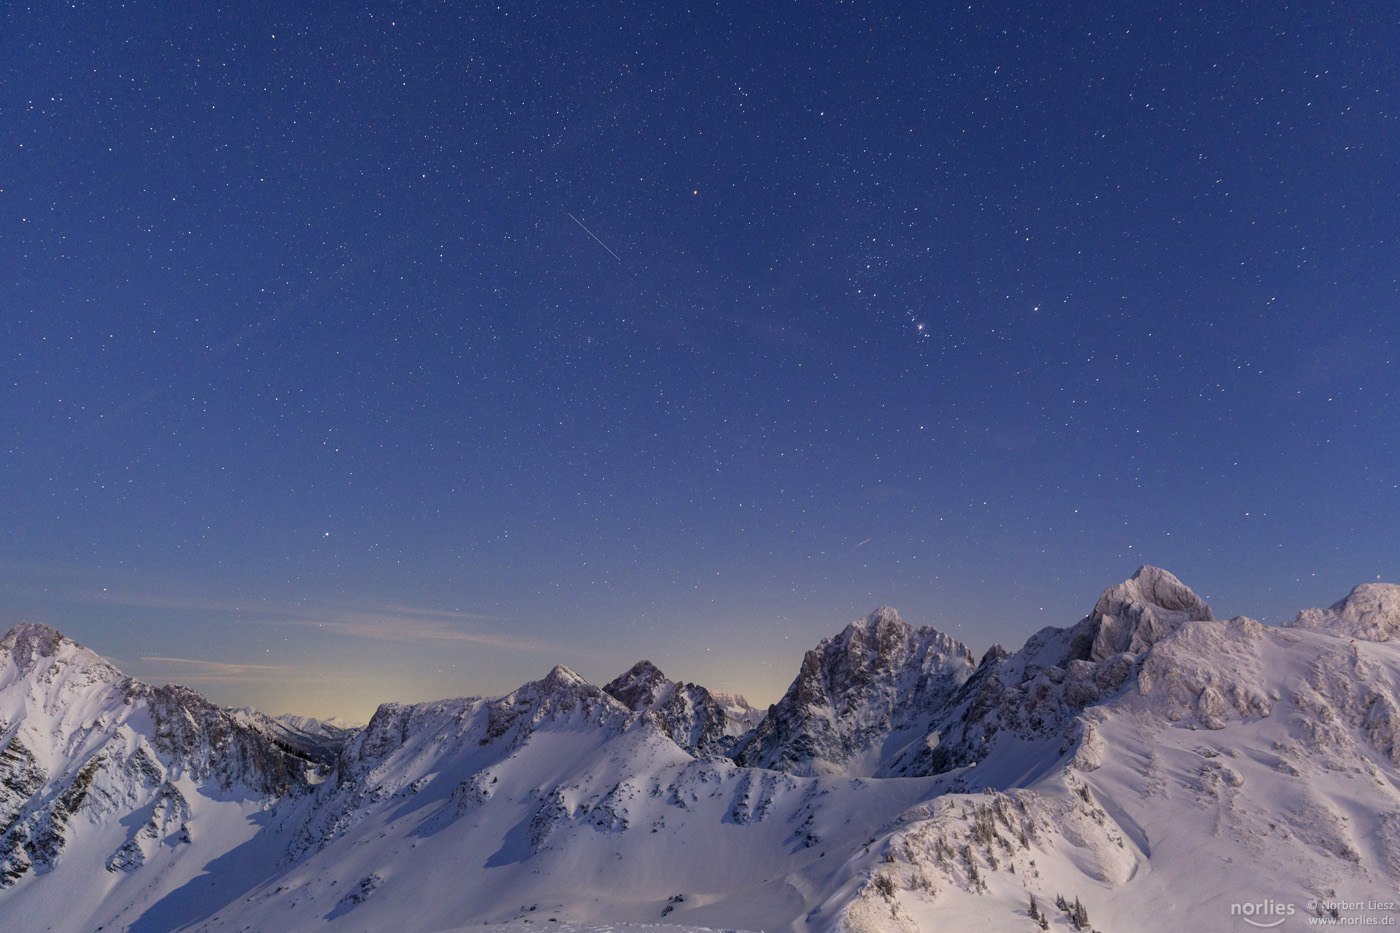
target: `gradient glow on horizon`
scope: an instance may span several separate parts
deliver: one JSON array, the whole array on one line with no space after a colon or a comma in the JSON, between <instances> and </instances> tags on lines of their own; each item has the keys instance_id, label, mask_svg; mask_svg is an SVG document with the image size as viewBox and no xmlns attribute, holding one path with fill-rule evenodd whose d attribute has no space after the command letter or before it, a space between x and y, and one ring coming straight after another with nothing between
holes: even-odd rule
<instances>
[{"instance_id":1,"label":"gradient glow on horizon","mask_svg":"<svg viewBox=\"0 0 1400 933\"><path fill-rule=\"evenodd\" d=\"M281 10L257 4L7 8L1 15L0 148L0 624L47 622L145 679L181 681L225 704L364 720L378 702L506 692L562 663L601 684L645 656L675 678L774 702L811 646L882 603L982 650L1082 618L1103 590L1147 562L1168 568L1226 615L1280 622L1375 578L1400 579L1400 242L1400 21L1381 3L1266 6L835 3L797 6L319 3Z\"/></svg>"}]
</instances>

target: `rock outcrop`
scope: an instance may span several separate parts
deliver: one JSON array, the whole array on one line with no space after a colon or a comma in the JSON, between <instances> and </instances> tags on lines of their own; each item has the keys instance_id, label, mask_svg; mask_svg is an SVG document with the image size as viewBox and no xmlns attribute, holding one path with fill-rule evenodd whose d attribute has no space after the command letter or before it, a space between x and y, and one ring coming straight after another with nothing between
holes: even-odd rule
<instances>
[{"instance_id":1,"label":"rock outcrop","mask_svg":"<svg viewBox=\"0 0 1400 933\"><path fill-rule=\"evenodd\" d=\"M716 755L728 756L735 745L751 728L750 717L754 711L740 698L717 695L697 684L672 682L650 661L642 660L602 689L633 711L648 714L675 743L696 757Z\"/></svg>"},{"instance_id":2,"label":"rock outcrop","mask_svg":"<svg viewBox=\"0 0 1400 933\"><path fill-rule=\"evenodd\" d=\"M881 607L806 653L797 678L755 730L735 751L734 758L741 765L770 768L803 775L824 774L875 775L885 760L905 744L922 742L930 726L945 714L948 703L975 669L969 648L933 628L912 628L890 607Z\"/></svg>"}]
</instances>

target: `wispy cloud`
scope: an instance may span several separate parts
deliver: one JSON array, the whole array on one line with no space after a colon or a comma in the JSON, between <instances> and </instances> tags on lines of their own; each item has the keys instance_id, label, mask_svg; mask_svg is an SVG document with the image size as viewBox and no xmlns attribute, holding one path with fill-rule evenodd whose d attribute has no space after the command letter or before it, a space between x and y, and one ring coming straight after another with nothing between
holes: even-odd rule
<instances>
[{"instance_id":1,"label":"wispy cloud","mask_svg":"<svg viewBox=\"0 0 1400 933\"><path fill-rule=\"evenodd\" d=\"M155 656L141 656L141 660L158 667L173 665L176 673L167 679L184 683L214 684L241 683L252 681L274 681L297 675L300 669L287 665L269 665L230 663L204 660Z\"/></svg>"},{"instance_id":2,"label":"wispy cloud","mask_svg":"<svg viewBox=\"0 0 1400 933\"><path fill-rule=\"evenodd\" d=\"M556 646L532 640L456 627L451 617L445 618L413 615L400 607L398 611L339 613L328 616L309 616L268 619L268 623L312 628L336 635L394 642L451 642L468 643L505 650L543 652L555 650Z\"/></svg>"},{"instance_id":3,"label":"wispy cloud","mask_svg":"<svg viewBox=\"0 0 1400 933\"><path fill-rule=\"evenodd\" d=\"M94 602L166 611L217 614L250 623L313 629L332 635L399 643L465 643L503 650L547 653L557 650L557 645L482 629L481 622L500 623L501 617L460 610L390 604L337 605L256 599L240 599L160 593L105 590L92 596Z\"/></svg>"}]
</instances>

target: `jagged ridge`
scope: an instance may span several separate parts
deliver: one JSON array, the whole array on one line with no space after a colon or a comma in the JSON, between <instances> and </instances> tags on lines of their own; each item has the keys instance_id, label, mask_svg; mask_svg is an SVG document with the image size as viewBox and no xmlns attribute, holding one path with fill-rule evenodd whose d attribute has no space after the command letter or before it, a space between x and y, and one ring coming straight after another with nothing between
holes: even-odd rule
<instances>
[{"instance_id":1,"label":"jagged ridge","mask_svg":"<svg viewBox=\"0 0 1400 933\"><path fill-rule=\"evenodd\" d=\"M721 697L698 685L671 681L651 662L643 660L602 688L633 711L647 713L676 744L698 758L714 755L728 756L734 746L752 727L750 717L754 712L741 697Z\"/></svg>"},{"instance_id":2,"label":"jagged ridge","mask_svg":"<svg viewBox=\"0 0 1400 933\"><path fill-rule=\"evenodd\" d=\"M218 794L236 793L272 799L308 788L308 760L280 744L275 737L179 685L154 687L123 675L107 661L45 625L30 624L14 627L0 642L0 887L11 885L32 870L46 873L55 867L76 828L73 821L81 809L98 819L118 819L152 805L157 826L139 825L107 861L110 870L127 869L145 858L144 840L157 838L159 828L189 809L175 782L205 785Z\"/></svg>"},{"instance_id":3,"label":"jagged ridge","mask_svg":"<svg viewBox=\"0 0 1400 933\"><path fill-rule=\"evenodd\" d=\"M1104 593L1080 623L1040 631L1014 654L994 646L975 667L965 647L932 629L913 629L884 607L809 651L793 686L733 752L741 766L714 755L719 697L641 662L600 690L562 666L506 696L385 706L341 747L327 781L311 789L296 778L309 767L248 713L226 714L184 689L134 686L108 664L43 628L14 631L0 645L0 827L11 856L0 863L0 910L29 926L53 926L50 915L16 912L45 870L72 880L95 864L63 850L107 832L98 869L152 892L172 865L215 863L234 849L203 832L214 796L259 798L258 852L272 853L264 885L227 890L190 929L296 926L438 928L530 918L625 920L821 931L954 929L972 916L994 931L1024 928L1031 897L1062 927L1087 917L1114 931L1220 927L1214 910L1244 889L1289 904L1400 885L1400 758L1400 650L1387 643L1394 587L1369 584L1327 610L1306 610L1292 628L1271 629L1246 618L1217 621L1207 604L1166 571L1146 566ZM137 896L124 920L95 893L82 926L127 926L157 895ZM150 721L126 720L111 698L127 697Z\"/></svg>"},{"instance_id":4,"label":"jagged ridge","mask_svg":"<svg viewBox=\"0 0 1400 933\"><path fill-rule=\"evenodd\" d=\"M838 773L876 775L894 748L923 739L933 721L973 671L972 656L966 646L932 628L913 629L890 607L881 607L805 654L798 677L753 733L735 751L735 760L745 766L773 768L799 774Z\"/></svg>"}]
</instances>

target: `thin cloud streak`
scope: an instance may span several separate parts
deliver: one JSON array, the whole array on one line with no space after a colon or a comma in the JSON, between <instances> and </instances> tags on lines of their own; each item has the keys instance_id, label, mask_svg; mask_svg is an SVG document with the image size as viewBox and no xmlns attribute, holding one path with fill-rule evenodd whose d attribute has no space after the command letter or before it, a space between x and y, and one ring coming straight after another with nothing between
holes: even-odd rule
<instances>
[{"instance_id":1,"label":"thin cloud streak","mask_svg":"<svg viewBox=\"0 0 1400 933\"><path fill-rule=\"evenodd\" d=\"M86 597L85 601L106 603L133 607L180 611L197 611L271 615L308 614L318 616L369 612L389 615L467 620L501 620L501 616L457 610L448 610L392 604L376 605L367 610L346 608L333 605L318 605L295 601L258 599L245 600L222 597L189 597L163 593L104 590Z\"/></svg>"},{"instance_id":2,"label":"thin cloud streak","mask_svg":"<svg viewBox=\"0 0 1400 933\"><path fill-rule=\"evenodd\" d=\"M224 684L279 680L299 674L299 668L286 665L266 665L222 662L204 660L156 656L141 656L140 661L158 664L173 664L180 668L178 676L170 679L181 683Z\"/></svg>"},{"instance_id":3,"label":"thin cloud streak","mask_svg":"<svg viewBox=\"0 0 1400 933\"><path fill-rule=\"evenodd\" d=\"M332 605L311 605L288 601L242 600L214 597L187 597L179 595L105 591L92 597L90 601L166 611L227 614L251 623L308 628L335 635L401 643L444 642L466 643L503 650L545 653L557 650L557 645L511 636L473 630L462 624L498 620L502 617L469 612L392 604L379 606L349 608Z\"/></svg>"},{"instance_id":4,"label":"thin cloud streak","mask_svg":"<svg viewBox=\"0 0 1400 933\"><path fill-rule=\"evenodd\" d=\"M393 642L448 642L469 643L506 650L545 652L556 650L556 646L510 637L450 628L435 620L401 615L366 614L358 617L346 616L331 619L303 617L264 620L269 624L308 627L333 634Z\"/></svg>"}]
</instances>

